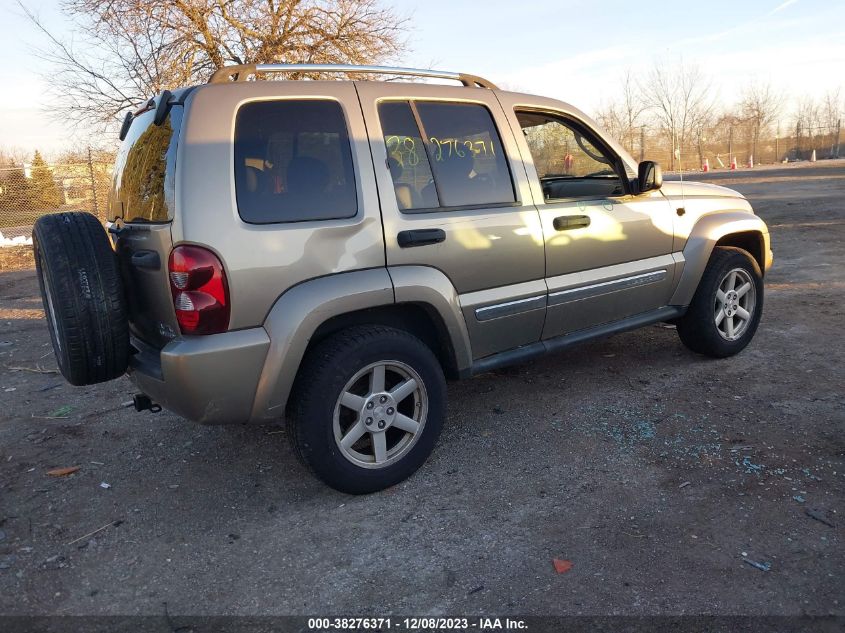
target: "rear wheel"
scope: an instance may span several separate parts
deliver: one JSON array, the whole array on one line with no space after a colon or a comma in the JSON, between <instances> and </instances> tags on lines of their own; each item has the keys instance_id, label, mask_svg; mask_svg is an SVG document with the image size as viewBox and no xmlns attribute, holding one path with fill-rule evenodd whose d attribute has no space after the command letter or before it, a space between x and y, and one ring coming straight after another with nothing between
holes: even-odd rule
<instances>
[{"instance_id":1,"label":"rear wheel","mask_svg":"<svg viewBox=\"0 0 845 633\"><path fill-rule=\"evenodd\" d=\"M683 343L693 351L706 355L719 358L734 355L746 347L755 334L761 317L763 304L763 280L758 264L747 251L733 247L716 247L712 254L687 313L677 321L677 331Z\"/></svg>"},{"instance_id":2,"label":"rear wheel","mask_svg":"<svg viewBox=\"0 0 845 633\"><path fill-rule=\"evenodd\" d=\"M361 326L345 330L319 343L304 360L293 391L288 413L289 436L299 457L322 480L337 490L354 494L374 492L396 484L413 474L424 462L432 450L440 433L445 412L445 380L440 365L431 350L417 338L400 330L379 326Z\"/></svg>"},{"instance_id":3,"label":"rear wheel","mask_svg":"<svg viewBox=\"0 0 845 633\"><path fill-rule=\"evenodd\" d=\"M93 384L117 378L126 371L129 357L129 329L123 289L116 258L104 229L97 218L81 211L45 215L38 219L33 230L34 257L44 309L58 366L63 376L73 385Z\"/></svg>"}]
</instances>

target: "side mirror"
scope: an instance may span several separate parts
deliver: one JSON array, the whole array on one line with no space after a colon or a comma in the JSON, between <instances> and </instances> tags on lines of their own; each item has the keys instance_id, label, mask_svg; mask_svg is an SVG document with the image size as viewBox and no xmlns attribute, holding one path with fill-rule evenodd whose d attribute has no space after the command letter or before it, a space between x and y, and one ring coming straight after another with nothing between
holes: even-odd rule
<instances>
[{"instance_id":1,"label":"side mirror","mask_svg":"<svg viewBox=\"0 0 845 633\"><path fill-rule=\"evenodd\" d=\"M650 191L661 189L663 182L662 170L659 164L653 161L642 161L638 167L638 188L640 193L644 193Z\"/></svg>"}]
</instances>

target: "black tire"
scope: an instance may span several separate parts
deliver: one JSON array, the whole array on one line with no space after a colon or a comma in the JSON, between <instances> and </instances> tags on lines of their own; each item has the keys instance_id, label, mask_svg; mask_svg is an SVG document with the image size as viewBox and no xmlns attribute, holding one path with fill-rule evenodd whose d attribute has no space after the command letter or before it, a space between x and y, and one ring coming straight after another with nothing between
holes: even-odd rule
<instances>
[{"instance_id":1,"label":"black tire","mask_svg":"<svg viewBox=\"0 0 845 633\"><path fill-rule=\"evenodd\" d=\"M395 485L413 474L428 458L440 434L445 415L446 389L443 371L436 357L426 345L407 332L385 326L355 326L335 334L317 344L304 359L293 388L286 415L288 434L297 456L317 477L336 490L352 494L372 493ZM427 415L417 438L407 451L393 462L378 468L368 468L357 465L343 454L335 438L334 420L335 408L345 386L357 373L371 364L385 361L398 361L413 369L422 379L427 397Z\"/></svg>"},{"instance_id":2,"label":"black tire","mask_svg":"<svg viewBox=\"0 0 845 633\"><path fill-rule=\"evenodd\" d=\"M88 385L106 381L122 376L128 365L130 344L126 302L116 256L103 227L95 216L81 211L44 215L36 221L33 232L34 255L41 295L55 355L62 375L73 385Z\"/></svg>"},{"instance_id":3,"label":"black tire","mask_svg":"<svg viewBox=\"0 0 845 633\"><path fill-rule=\"evenodd\" d=\"M756 261L747 251L734 247L716 247L711 255L693 299L686 314L677 321L677 331L683 344L694 352L716 358L723 358L736 354L746 347L755 334L762 314L764 293L763 277ZM715 322L717 295L720 284L730 272L736 269L742 269L747 273L753 287L755 301L751 315L742 331L733 340L729 340L721 333Z\"/></svg>"}]
</instances>

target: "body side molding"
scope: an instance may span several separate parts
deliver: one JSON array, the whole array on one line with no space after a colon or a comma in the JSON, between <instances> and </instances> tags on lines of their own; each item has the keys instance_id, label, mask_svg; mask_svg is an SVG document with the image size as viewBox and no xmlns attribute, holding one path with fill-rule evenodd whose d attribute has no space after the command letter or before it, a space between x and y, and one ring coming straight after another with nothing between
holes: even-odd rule
<instances>
[{"instance_id":1,"label":"body side molding","mask_svg":"<svg viewBox=\"0 0 845 633\"><path fill-rule=\"evenodd\" d=\"M625 277L619 279L582 286L556 292L549 294L548 303L551 306L593 297L663 281L669 273L665 268L656 271Z\"/></svg>"}]
</instances>

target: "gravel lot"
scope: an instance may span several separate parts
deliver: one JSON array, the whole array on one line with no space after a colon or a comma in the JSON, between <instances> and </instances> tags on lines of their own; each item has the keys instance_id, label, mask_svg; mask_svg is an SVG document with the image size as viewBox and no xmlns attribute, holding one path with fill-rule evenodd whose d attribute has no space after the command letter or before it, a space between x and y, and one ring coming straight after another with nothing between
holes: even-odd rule
<instances>
[{"instance_id":1,"label":"gravel lot","mask_svg":"<svg viewBox=\"0 0 845 633\"><path fill-rule=\"evenodd\" d=\"M127 380L77 389L57 377L31 263L18 270L4 257L0 284L0 614L164 614L361 614L845 614L843 530L845 526L845 367L842 330L845 311L845 161L808 166L713 173L701 176L745 193L771 228L776 263L767 279L765 313L756 339L739 357L716 361L694 356L683 348L672 328L657 326L607 339L552 357L449 386L449 419L431 461L410 480L384 493L354 498L332 491L309 476L295 460L279 427L200 427L169 414L134 413L123 405L135 391ZM67 477L48 477L50 468L80 466ZM555 573L555 558L573 562L568 573Z\"/></svg>"}]
</instances>

